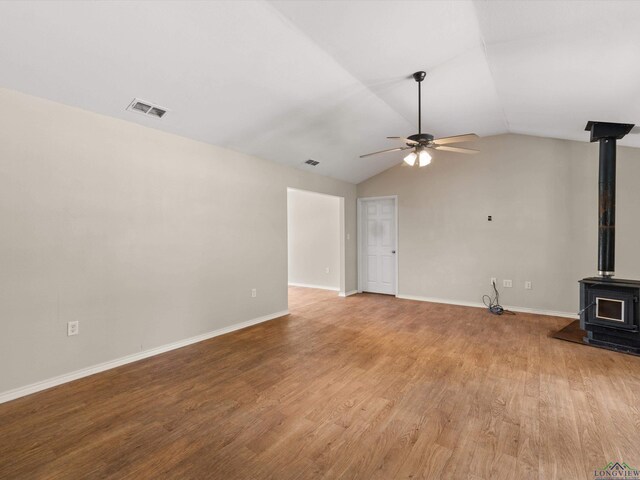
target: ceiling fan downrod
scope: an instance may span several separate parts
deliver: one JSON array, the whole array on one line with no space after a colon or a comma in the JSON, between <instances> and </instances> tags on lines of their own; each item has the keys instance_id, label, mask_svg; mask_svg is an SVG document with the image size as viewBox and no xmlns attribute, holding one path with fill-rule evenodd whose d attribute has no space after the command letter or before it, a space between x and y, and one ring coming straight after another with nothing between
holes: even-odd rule
<instances>
[{"instance_id":1,"label":"ceiling fan downrod","mask_svg":"<svg viewBox=\"0 0 640 480\"><path fill-rule=\"evenodd\" d=\"M422 71L418 71L413 74L413 77L416 82L418 82L418 135L421 135L421 83L426 76L426 72Z\"/></svg>"}]
</instances>

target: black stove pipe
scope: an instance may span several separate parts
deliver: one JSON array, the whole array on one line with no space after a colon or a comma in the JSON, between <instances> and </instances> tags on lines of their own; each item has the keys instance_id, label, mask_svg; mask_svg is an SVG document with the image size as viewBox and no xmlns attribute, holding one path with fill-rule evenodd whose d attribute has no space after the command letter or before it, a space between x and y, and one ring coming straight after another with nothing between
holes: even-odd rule
<instances>
[{"instance_id":1,"label":"black stove pipe","mask_svg":"<svg viewBox=\"0 0 640 480\"><path fill-rule=\"evenodd\" d=\"M615 272L615 212L616 190L616 138L603 138L599 140L600 144L599 165L599 219L598 242L598 271L600 276L607 277L613 276Z\"/></svg>"},{"instance_id":2,"label":"black stove pipe","mask_svg":"<svg viewBox=\"0 0 640 480\"><path fill-rule=\"evenodd\" d=\"M599 221L598 244L598 267L599 275L606 278L612 277L615 273L615 211L616 189L616 140L624 137L633 128L634 124L625 124L589 121L585 129L591 132L591 142L599 141L600 145L599 156Z\"/></svg>"}]
</instances>

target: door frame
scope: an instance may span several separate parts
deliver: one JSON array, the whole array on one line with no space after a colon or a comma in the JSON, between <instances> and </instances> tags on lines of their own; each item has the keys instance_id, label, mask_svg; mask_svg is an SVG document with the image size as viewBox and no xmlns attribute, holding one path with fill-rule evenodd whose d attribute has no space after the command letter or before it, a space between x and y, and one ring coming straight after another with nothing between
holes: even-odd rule
<instances>
[{"instance_id":1,"label":"door frame","mask_svg":"<svg viewBox=\"0 0 640 480\"><path fill-rule=\"evenodd\" d=\"M386 196L357 197L357 216L356 220L357 226L357 253L358 293L363 293L363 273L362 275L363 262L361 258L363 252L362 243L365 239L364 230L362 210L362 205L363 201L393 199L394 203L395 231L396 246L395 283L395 297L398 297L399 287L399 222L398 195L390 195Z\"/></svg>"}]
</instances>

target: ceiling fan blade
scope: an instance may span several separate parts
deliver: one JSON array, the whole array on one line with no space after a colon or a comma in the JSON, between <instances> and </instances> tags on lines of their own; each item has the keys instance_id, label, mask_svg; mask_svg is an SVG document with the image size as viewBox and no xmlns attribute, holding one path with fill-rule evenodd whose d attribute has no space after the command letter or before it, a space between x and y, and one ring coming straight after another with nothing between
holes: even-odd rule
<instances>
[{"instance_id":1,"label":"ceiling fan blade","mask_svg":"<svg viewBox=\"0 0 640 480\"><path fill-rule=\"evenodd\" d=\"M399 151L409 149L414 147L410 147L406 146L408 147L402 147L384 150L370 153L369 154L361 155L360 158L362 158L388 152Z\"/></svg>"},{"instance_id":2,"label":"ceiling fan blade","mask_svg":"<svg viewBox=\"0 0 640 480\"><path fill-rule=\"evenodd\" d=\"M478 139L478 135L473 133L469 133L471 134L466 134L436 139L432 142L436 145L444 145L454 143L466 142Z\"/></svg>"},{"instance_id":3,"label":"ceiling fan blade","mask_svg":"<svg viewBox=\"0 0 640 480\"><path fill-rule=\"evenodd\" d=\"M406 143L410 143L418 146L419 142L409 139L405 137L387 137L387 139L399 139L405 142Z\"/></svg>"},{"instance_id":4,"label":"ceiling fan blade","mask_svg":"<svg viewBox=\"0 0 640 480\"><path fill-rule=\"evenodd\" d=\"M448 151L452 152L470 154L474 154L480 152L477 150L458 147L446 146L435 145L434 149L441 151Z\"/></svg>"}]
</instances>

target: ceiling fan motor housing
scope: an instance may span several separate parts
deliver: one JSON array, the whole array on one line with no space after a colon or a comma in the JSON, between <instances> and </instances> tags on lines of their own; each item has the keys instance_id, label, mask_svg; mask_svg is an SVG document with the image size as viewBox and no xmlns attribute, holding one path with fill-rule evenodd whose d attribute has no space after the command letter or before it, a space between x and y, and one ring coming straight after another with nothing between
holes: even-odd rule
<instances>
[{"instance_id":1,"label":"ceiling fan motor housing","mask_svg":"<svg viewBox=\"0 0 640 480\"><path fill-rule=\"evenodd\" d=\"M434 136L430 134L426 133L418 133L420 134L415 134L408 137L406 137L410 140L412 140L421 144L428 144L433 142L434 138Z\"/></svg>"}]
</instances>

